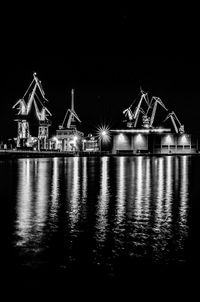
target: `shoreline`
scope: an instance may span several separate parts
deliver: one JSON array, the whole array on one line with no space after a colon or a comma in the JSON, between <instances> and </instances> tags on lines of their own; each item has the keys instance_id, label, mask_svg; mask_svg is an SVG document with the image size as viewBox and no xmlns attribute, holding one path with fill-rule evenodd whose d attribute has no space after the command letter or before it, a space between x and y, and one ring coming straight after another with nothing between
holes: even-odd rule
<instances>
[{"instance_id":1,"label":"shoreline","mask_svg":"<svg viewBox=\"0 0 200 302\"><path fill-rule=\"evenodd\" d=\"M108 151L87 152L85 151L74 152L52 151L44 151L22 150L0 150L0 159L7 158L37 158L58 157L101 157L106 156L110 157L129 156L133 157L134 156L172 156L179 155L177 156L188 155L192 156L191 155L195 156L196 155L200 155L200 153L199 152L193 153L147 153L149 152L143 153L136 153L122 152L115 154Z\"/></svg>"}]
</instances>

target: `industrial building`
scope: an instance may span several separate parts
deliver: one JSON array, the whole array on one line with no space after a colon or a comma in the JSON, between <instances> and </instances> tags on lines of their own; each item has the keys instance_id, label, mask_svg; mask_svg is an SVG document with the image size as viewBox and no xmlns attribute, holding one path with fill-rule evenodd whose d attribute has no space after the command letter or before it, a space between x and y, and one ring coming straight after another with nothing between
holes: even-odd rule
<instances>
[{"instance_id":1,"label":"industrial building","mask_svg":"<svg viewBox=\"0 0 200 302\"><path fill-rule=\"evenodd\" d=\"M84 137L84 138L82 142L83 146L82 144L82 150L85 152L95 152L100 151L100 142L97 137L92 135L92 134L87 135L89 136Z\"/></svg>"},{"instance_id":2,"label":"industrial building","mask_svg":"<svg viewBox=\"0 0 200 302\"><path fill-rule=\"evenodd\" d=\"M126 118L125 122L127 127L123 128L110 130L112 135L112 154L181 154L198 153L198 139L193 135L185 133L184 126L180 122L176 114L172 111L168 114L162 122L163 125L169 118L172 124L172 128L169 128L154 126L154 122L158 104L165 111L169 111L160 98L153 96L150 101L147 93L141 90L139 102L136 102L134 110L132 110L133 103L126 109L123 112ZM139 121L140 124L138 128Z\"/></svg>"},{"instance_id":3,"label":"industrial building","mask_svg":"<svg viewBox=\"0 0 200 302\"><path fill-rule=\"evenodd\" d=\"M178 134L169 132L170 129L158 129L158 131L144 131L144 129L134 129L130 130L126 129L119 129L115 130L111 130L112 135L113 139L112 148L112 154L142 154L146 153L161 154L183 154L196 153L198 149L198 142L197 138L193 135L189 134Z\"/></svg>"}]
</instances>

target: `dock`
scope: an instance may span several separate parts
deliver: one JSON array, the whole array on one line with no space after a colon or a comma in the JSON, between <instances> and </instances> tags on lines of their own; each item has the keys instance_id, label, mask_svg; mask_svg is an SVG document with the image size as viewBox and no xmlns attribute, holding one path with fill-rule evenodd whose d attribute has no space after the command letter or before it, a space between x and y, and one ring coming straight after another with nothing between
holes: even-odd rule
<instances>
[{"instance_id":1,"label":"dock","mask_svg":"<svg viewBox=\"0 0 200 302\"><path fill-rule=\"evenodd\" d=\"M108 151L84 152L86 151L72 152L68 151L68 152L57 151L51 150L53 151L45 151L25 150L0 150L0 159L5 159L26 158L38 158L69 157L100 157L107 156L111 157L128 156L158 156L156 157L165 156L183 156L187 155L191 156L200 155L200 152L192 153L180 153L176 154L172 153L140 153L122 152L115 154L112 153Z\"/></svg>"}]
</instances>

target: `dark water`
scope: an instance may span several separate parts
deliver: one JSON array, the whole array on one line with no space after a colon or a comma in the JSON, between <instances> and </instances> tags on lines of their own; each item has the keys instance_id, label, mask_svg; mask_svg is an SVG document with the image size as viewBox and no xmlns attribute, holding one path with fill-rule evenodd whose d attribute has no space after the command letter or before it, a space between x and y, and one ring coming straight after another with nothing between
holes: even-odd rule
<instances>
[{"instance_id":1,"label":"dark water","mask_svg":"<svg viewBox=\"0 0 200 302\"><path fill-rule=\"evenodd\" d=\"M0 161L1 196L3 231L5 236L4 253L2 262L9 277L10 284L17 284L18 288L36 288L85 283L92 281L98 285L100 290L102 282L137 282L141 284L150 282L152 278L157 282L166 282L167 278L174 281L178 278L184 281L193 276L191 269L197 267L199 252L197 244L199 240L199 225L198 220L199 210L200 158L188 156L139 157L105 157L99 158L91 157L80 157L41 159L24 159Z\"/></svg>"}]
</instances>

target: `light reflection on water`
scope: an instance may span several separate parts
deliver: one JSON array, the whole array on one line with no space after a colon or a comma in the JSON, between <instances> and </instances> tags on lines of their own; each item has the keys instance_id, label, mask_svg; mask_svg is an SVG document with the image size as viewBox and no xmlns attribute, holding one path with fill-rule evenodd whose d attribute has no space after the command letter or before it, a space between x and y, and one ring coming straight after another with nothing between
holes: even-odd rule
<instances>
[{"instance_id":1,"label":"light reflection on water","mask_svg":"<svg viewBox=\"0 0 200 302\"><path fill-rule=\"evenodd\" d=\"M80 158L79 157L75 157L71 163L68 172L70 172L68 175L69 178L72 178L72 181L71 188L69 187L66 189L70 191L70 199L65 202L69 202L70 208L69 206L69 211L70 223L71 231L73 232L75 226L78 221L80 213L80 179L79 172L80 174L79 166L79 162Z\"/></svg>"},{"instance_id":2,"label":"light reflection on water","mask_svg":"<svg viewBox=\"0 0 200 302\"><path fill-rule=\"evenodd\" d=\"M117 184L116 197L117 201L116 206L116 223L118 227L122 221L124 217L125 205L125 197L126 199L125 192L125 182L126 178L125 171L125 158L123 157L122 156L119 160L117 168Z\"/></svg>"},{"instance_id":3,"label":"light reflection on water","mask_svg":"<svg viewBox=\"0 0 200 302\"><path fill-rule=\"evenodd\" d=\"M109 185L108 187L109 182L108 167L108 159L107 157L103 157L102 159L101 157L101 163L100 182L100 190L98 198L97 211L97 215L96 226L97 230L96 235L97 241L100 243L104 243L106 237L107 221L108 217L107 216L109 197Z\"/></svg>"},{"instance_id":4,"label":"light reflection on water","mask_svg":"<svg viewBox=\"0 0 200 302\"><path fill-rule=\"evenodd\" d=\"M87 249L95 259L107 262L112 262L112 257L118 257L125 253L130 257L148 258L152 261L170 262L171 257L177 261L185 261L184 246L188 231L188 217L189 183L188 175L190 167L190 156L145 157L139 156L137 157L119 157L85 158L78 157L46 159L19 159L18 164L18 179L16 201L15 245L25 254L32 251L38 255L45 250L51 252L51 237L53 232L58 242L63 240L62 245L77 257ZM60 236L59 229L63 226L65 237ZM74 248L73 240L79 243Z\"/></svg>"},{"instance_id":5,"label":"light reflection on water","mask_svg":"<svg viewBox=\"0 0 200 302\"><path fill-rule=\"evenodd\" d=\"M17 195L17 226L16 224L17 232L19 239L16 245L21 245L26 244L29 239L31 232L32 222L31 224L32 216L31 201L32 193L32 189L30 181L30 164L29 160L27 161L23 161L19 170L19 173L21 176L18 181L19 181Z\"/></svg>"},{"instance_id":6,"label":"light reflection on water","mask_svg":"<svg viewBox=\"0 0 200 302\"><path fill-rule=\"evenodd\" d=\"M59 180L58 163L58 158L54 158L53 161L52 166L53 164L53 170L51 182L51 186L50 193L51 191L50 209L50 213L51 221L52 219L55 224L57 222L57 218L56 220L57 215L59 199L59 189L60 191Z\"/></svg>"}]
</instances>

